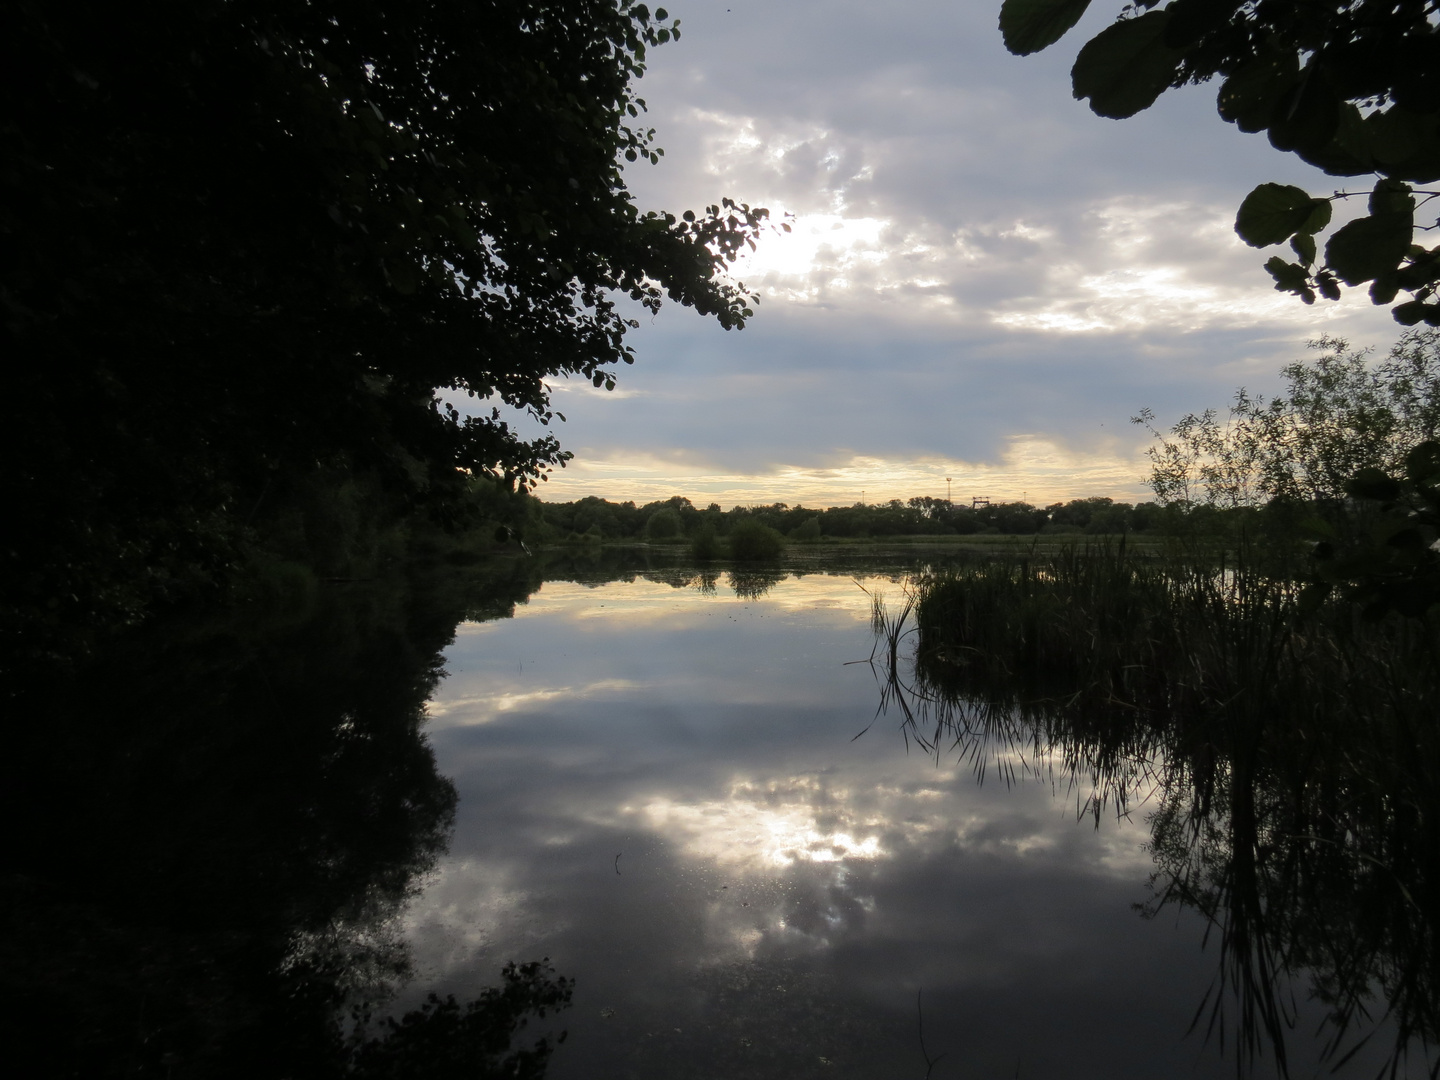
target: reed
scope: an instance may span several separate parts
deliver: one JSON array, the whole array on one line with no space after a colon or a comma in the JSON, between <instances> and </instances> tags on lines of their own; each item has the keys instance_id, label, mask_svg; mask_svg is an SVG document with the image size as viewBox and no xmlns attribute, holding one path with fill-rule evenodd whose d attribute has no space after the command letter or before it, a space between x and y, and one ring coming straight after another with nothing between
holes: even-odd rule
<instances>
[{"instance_id":1,"label":"reed","mask_svg":"<svg viewBox=\"0 0 1440 1080\"><path fill-rule=\"evenodd\" d=\"M1395 1035L1388 1071L1400 1076L1408 1054L1420 1054L1431 1077L1440 1073L1431 1051L1440 1025L1440 626L1434 618L1366 620L1341 602L1309 603L1298 576L1254 549L1141 555L1117 544L983 564L915 582L908 612L876 615L877 657L883 661L882 708L899 704L905 729L936 752L957 752L982 776L997 765L1007 782L1026 772L1063 780L1075 791L1081 813L1128 812L1139 800L1154 799L1152 914L1173 903L1196 907L1208 917L1219 942L1219 979L1195 1019L1251 1063L1269 1049L1286 1075L1285 1036L1296 1014L1282 987L1303 972L1328 1008L1329 1055L1343 1062L1385 1018ZM900 647L912 636L908 667Z\"/></svg>"}]
</instances>

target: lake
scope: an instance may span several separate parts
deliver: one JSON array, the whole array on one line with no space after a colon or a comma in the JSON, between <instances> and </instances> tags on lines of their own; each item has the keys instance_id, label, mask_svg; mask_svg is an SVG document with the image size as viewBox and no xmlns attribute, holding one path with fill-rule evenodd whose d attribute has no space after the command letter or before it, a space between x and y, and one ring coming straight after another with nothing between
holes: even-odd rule
<instances>
[{"instance_id":1,"label":"lake","mask_svg":"<svg viewBox=\"0 0 1440 1080\"><path fill-rule=\"evenodd\" d=\"M1233 1076L1233 1034L1186 1032L1217 972L1217 948L1193 912L1141 918L1152 870L1145 804L1095 820L1080 813L1088 794L1045 760L993 760L984 780L945 746L930 753L890 714L876 716L880 685L872 665L871 592L900 600L910 561L783 575L770 586L676 569L616 580L548 581L507 620L462 625L445 656L447 675L428 707L430 742L461 800L449 851L405 918L422 986L468 996L493 979L503 961L546 957L577 985L551 1076L1106 1077ZM1306 1006L1304 982L1295 986L1302 1021L1288 1051L1294 1076L1318 1071L1318 1009ZM1368 1076L1383 1058L1360 1056L1342 1074Z\"/></svg>"},{"instance_id":2,"label":"lake","mask_svg":"<svg viewBox=\"0 0 1440 1080\"><path fill-rule=\"evenodd\" d=\"M282 590L233 611L177 613L98 652L11 683L12 724L0 793L16 829L5 874L6 932L0 943L0 1032L36 1076L343 1077L418 1075L433 1064L426 1041L369 1043L360 1034L438 994L481 999L508 961L547 961L574 988L569 1008L521 1029L516 1044L565 1029L546 1075L568 1078L1132 1078L1233 1076L1237 1011L1227 996L1222 1028L1189 1030L1220 969L1216 935L1192 908L1172 906L1149 918L1152 803L1137 791L1127 813L1084 814L1092 790L1043 749L996 744L978 758L881 708L885 668L873 665L872 596L900 603L908 576L963 553L844 550L750 573L705 572L639 549L488 560L468 567L407 566L381 581ZM1320 1010L1304 973L1277 988L1296 1000L1289 1075L1321 1072ZM1372 1076L1390 1049L1384 1029L1338 1075ZM368 1029L344 1019L357 1003L376 1017ZM1416 940L1434 940L1432 916L1413 922ZM1275 1073L1269 1049L1254 1072Z\"/></svg>"}]
</instances>

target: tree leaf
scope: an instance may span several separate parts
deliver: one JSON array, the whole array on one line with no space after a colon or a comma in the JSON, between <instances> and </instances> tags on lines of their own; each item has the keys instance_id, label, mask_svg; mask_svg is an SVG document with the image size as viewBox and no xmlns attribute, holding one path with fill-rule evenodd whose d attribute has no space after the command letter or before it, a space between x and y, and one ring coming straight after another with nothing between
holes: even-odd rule
<instances>
[{"instance_id":1,"label":"tree leaf","mask_svg":"<svg viewBox=\"0 0 1440 1080\"><path fill-rule=\"evenodd\" d=\"M1412 217L1407 214L1386 214L1359 218L1345 225L1330 238L1325 248L1327 264L1345 284L1354 286L1396 269L1409 248L1412 234Z\"/></svg>"},{"instance_id":2,"label":"tree leaf","mask_svg":"<svg viewBox=\"0 0 1440 1080\"><path fill-rule=\"evenodd\" d=\"M1396 275L1392 270L1377 275L1371 285L1369 292L1372 303L1379 305L1387 305L1393 301L1398 292L1398 284L1396 280Z\"/></svg>"},{"instance_id":3,"label":"tree leaf","mask_svg":"<svg viewBox=\"0 0 1440 1080\"><path fill-rule=\"evenodd\" d=\"M1150 106L1175 79L1182 53L1163 44L1168 12L1162 9L1115 23L1090 40L1081 50L1072 69L1072 86L1075 99L1089 99L1091 108L1097 115L1118 119L1127 118Z\"/></svg>"},{"instance_id":4,"label":"tree leaf","mask_svg":"<svg viewBox=\"0 0 1440 1080\"><path fill-rule=\"evenodd\" d=\"M1366 118L1365 123L1375 158L1385 167L1399 166L1429 151L1432 157L1437 134L1437 119L1434 114L1424 115L1396 106L1392 106L1388 109L1372 113Z\"/></svg>"},{"instance_id":5,"label":"tree leaf","mask_svg":"<svg viewBox=\"0 0 1440 1080\"><path fill-rule=\"evenodd\" d=\"M1295 152L1304 157L1322 154L1332 145L1340 126L1340 100L1329 80L1321 70L1307 70L1302 79L1279 97L1269 125L1269 140L1276 149L1288 152Z\"/></svg>"},{"instance_id":6,"label":"tree leaf","mask_svg":"<svg viewBox=\"0 0 1440 1080\"><path fill-rule=\"evenodd\" d=\"M1412 300L1396 306L1392 311L1393 318L1402 325L1412 326L1421 321L1424 317L1426 305L1422 300Z\"/></svg>"},{"instance_id":7,"label":"tree leaf","mask_svg":"<svg viewBox=\"0 0 1440 1080\"><path fill-rule=\"evenodd\" d=\"M1309 287L1309 274L1304 266L1286 261L1282 256L1276 255L1267 261L1264 268L1275 278L1277 291L1293 292L1304 298L1308 292L1311 298L1305 302L1313 302L1313 291Z\"/></svg>"},{"instance_id":8,"label":"tree leaf","mask_svg":"<svg viewBox=\"0 0 1440 1080\"><path fill-rule=\"evenodd\" d=\"M1242 66L1226 79L1217 96L1217 108L1222 118L1237 125L1243 132L1254 133L1268 128L1275 104L1298 78L1299 64L1294 52L1263 55Z\"/></svg>"},{"instance_id":9,"label":"tree leaf","mask_svg":"<svg viewBox=\"0 0 1440 1080\"><path fill-rule=\"evenodd\" d=\"M1294 235L1291 239L1291 247L1302 263L1308 267L1313 264L1317 253L1316 243L1313 234L1301 232Z\"/></svg>"},{"instance_id":10,"label":"tree leaf","mask_svg":"<svg viewBox=\"0 0 1440 1080\"><path fill-rule=\"evenodd\" d=\"M1302 148L1296 152L1302 159L1332 175L1351 176L1372 173L1375 169L1375 160L1370 150L1370 137L1363 118L1355 104L1349 101L1341 101L1338 108L1336 130L1329 143L1322 147Z\"/></svg>"},{"instance_id":11,"label":"tree leaf","mask_svg":"<svg viewBox=\"0 0 1440 1080\"><path fill-rule=\"evenodd\" d=\"M1372 215L1397 214L1413 214L1415 203L1410 185L1398 180L1383 177L1373 189L1368 200L1368 210Z\"/></svg>"},{"instance_id":12,"label":"tree leaf","mask_svg":"<svg viewBox=\"0 0 1440 1080\"><path fill-rule=\"evenodd\" d=\"M1306 274L1305 267L1295 262L1286 262L1283 255L1271 255L1264 266L1274 279L1274 287L1283 292L1298 292L1308 284L1311 275Z\"/></svg>"},{"instance_id":13,"label":"tree leaf","mask_svg":"<svg viewBox=\"0 0 1440 1080\"><path fill-rule=\"evenodd\" d=\"M1167 26L1166 39L1168 45L1178 48L1188 46L1227 23L1235 13L1235 5L1228 0L1173 0L1168 6L1171 16Z\"/></svg>"},{"instance_id":14,"label":"tree leaf","mask_svg":"<svg viewBox=\"0 0 1440 1080\"><path fill-rule=\"evenodd\" d=\"M1314 199L1310 214L1298 231L1310 234L1315 234L1327 227L1331 221L1333 208L1330 199Z\"/></svg>"},{"instance_id":15,"label":"tree leaf","mask_svg":"<svg viewBox=\"0 0 1440 1080\"><path fill-rule=\"evenodd\" d=\"M1013 54L1024 56L1040 51L1057 41L1076 24L1088 7L1090 0L1004 0L1000 9L999 25L1006 48Z\"/></svg>"},{"instance_id":16,"label":"tree leaf","mask_svg":"<svg viewBox=\"0 0 1440 1080\"><path fill-rule=\"evenodd\" d=\"M1379 468L1367 467L1362 469L1350 480L1343 485L1347 493L1359 498L1377 501L1389 501L1399 496L1401 490L1400 485Z\"/></svg>"},{"instance_id":17,"label":"tree leaf","mask_svg":"<svg viewBox=\"0 0 1440 1080\"><path fill-rule=\"evenodd\" d=\"M1310 233L1324 227L1325 221L1313 228L1308 227L1317 215L1317 203L1329 210L1329 201L1315 199L1298 186L1264 183L1252 190L1242 203L1236 217L1235 232L1250 246L1259 248L1283 242L1298 232Z\"/></svg>"}]
</instances>

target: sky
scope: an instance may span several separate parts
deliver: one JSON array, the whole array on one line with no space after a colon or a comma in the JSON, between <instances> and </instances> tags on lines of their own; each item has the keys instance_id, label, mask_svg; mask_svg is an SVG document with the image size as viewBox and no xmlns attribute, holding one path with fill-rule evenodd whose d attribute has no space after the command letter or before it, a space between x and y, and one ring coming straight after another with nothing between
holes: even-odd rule
<instances>
[{"instance_id":1,"label":"sky","mask_svg":"<svg viewBox=\"0 0 1440 1080\"><path fill-rule=\"evenodd\" d=\"M782 502L821 506L924 496L1043 503L1089 496L1144 499L1148 434L1129 419L1147 406L1165 427L1189 412L1226 406L1239 386L1270 395L1281 388L1280 367L1307 354L1306 341L1328 334L1384 350L1399 328L1363 295L1311 307L1275 290L1261 264L1276 250L1250 250L1233 233L1234 210L1253 185L1276 180L1327 194L1339 183L1217 118L1212 85L1167 92L1152 109L1124 122L1099 118L1071 96L1068 71L1081 44L1113 19L1121 4L1099 2L1071 33L1044 53L1020 59L1005 52L997 27L999 0L862 2L847 0L677 0L666 9L681 20L682 39L651 51L640 89L665 158L625 171L640 209L699 210L724 196L791 216L792 232L767 235L736 275L762 297L755 319L737 333L672 303L628 336L638 359L609 394L582 381L555 384L554 403L569 419L556 433L576 458L538 491L550 501L592 496L644 502L683 494L701 506Z\"/></svg>"}]
</instances>

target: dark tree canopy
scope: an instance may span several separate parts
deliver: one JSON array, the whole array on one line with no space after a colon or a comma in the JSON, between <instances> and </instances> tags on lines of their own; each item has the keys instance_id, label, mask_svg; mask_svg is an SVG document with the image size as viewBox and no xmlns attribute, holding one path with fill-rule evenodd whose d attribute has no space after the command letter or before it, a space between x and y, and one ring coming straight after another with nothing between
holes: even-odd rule
<instances>
[{"instance_id":1,"label":"dark tree canopy","mask_svg":"<svg viewBox=\"0 0 1440 1080\"><path fill-rule=\"evenodd\" d=\"M1261 184L1242 202L1235 230L1252 247L1290 242L1294 260L1277 255L1265 263L1278 288L1313 303L1317 295L1338 300L1343 286L1367 285L1375 304L1395 304L1393 315L1402 324L1440 326L1440 250L1415 243L1415 229L1431 227L1416 212L1439 193L1414 188L1440 181L1440 30L1436 0L1183 0L1138 0L1123 7L1118 20L1082 46L1072 71L1073 92L1101 116L1124 119L1148 107L1168 88L1220 78L1217 106L1221 117L1247 132L1266 132L1272 144L1335 176L1377 177L1371 189L1316 197L1293 185ZM1052 45L1081 18L1090 0L1004 0L999 21L1009 51L1025 55ZM1335 230L1321 249L1315 237L1329 226L1334 200L1368 194L1368 214Z\"/></svg>"},{"instance_id":2,"label":"dark tree canopy","mask_svg":"<svg viewBox=\"0 0 1440 1080\"><path fill-rule=\"evenodd\" d=\"M0 14L0 58L6 70L0 126L0 315L3 319L4 503L25 521L3 544L8 607L124 605L138 578L175 577L204 562L296 471L322 466L372 472L409 500L442 499L467 471L528 487L568 456L553 437L525 438L492 404L551 422L547 380L576 376L610 388L619 364L632 361L624 296L655 310L666 297L739 329L756 299L724 272L768 214L727 200L697 215L640 212L625 189L624 163L660 159L634 88L649 49L680 33L666 13L624 0L352 0L191 0L120 6L83 0L15 0ZM436 389L482 402L470 417L437 399Z\"/></svg>"}]
</instances>

